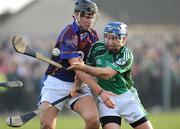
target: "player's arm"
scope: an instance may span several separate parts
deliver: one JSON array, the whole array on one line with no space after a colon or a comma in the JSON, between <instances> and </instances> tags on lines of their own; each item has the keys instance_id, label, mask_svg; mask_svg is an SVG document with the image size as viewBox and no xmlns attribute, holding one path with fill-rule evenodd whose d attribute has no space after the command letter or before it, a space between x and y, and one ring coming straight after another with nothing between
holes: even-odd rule
<instances>
[{"instance_id":1,"label":"player's arm","mask_svg":"<svg viewBox=\"0 0 180 129\"><path fill-rule=\"evenodd\" d=\"M84 72L79 70L75 70L76 75L85 83L89 85L90 87L91 85L91 87L96 94L98 94L100 92L101 88L91 76ZM75 63L76 61L76 63L81 61L80 60L79 58L73 58L68 60L71 65Z\"/></svg>"},{"instance_id":2,"label":"player's arm","mask_svg":"<svg viewBox=\"0 0 180 129\"><path fill-rule=\"evenodd\" d=\"M114 76L119 72L115 70L110 67L104 67L106 68L98 67L94 67L84 64L84 62L80 59L79 58L79 62L75 62L71 64L73 65L68 68L69 69L75 69L83 71L93 76L99 77L102 78L107 79Z\"/></svg>"},{"instance_id":3,"label":"player's arm","mask_svg":"<svg viewBox=\"0 0 180 129\"><path fill-rule=\"evenodd\" d=\"M81 86L82 86L82 82L83 83L81 79L77 76L75 76L75 80L72 87L70 92L72 97L74 97L78 95L78 92L76 91L79 91Z\"/></svg>"},{"instance_id":4,"label":"player's arm","mask_svg":"<svg viewBox=\"0 0 180 129\"><path fill-rule=\"evenodd\" d=\"M115 70L110 67L104 67L106 68L99 67L95 67L84 64L76 63L74 63L73 66L76 67L77 65L77 69L81 70L93 76L99 77L105 79L111 78L112 77L116 75L117 73L118 75L118 71Z\"/></svg>"},{"instance_id":5,"label":"player's arm","mask_svg":"<svg viewBox=\"0 0 180 129\"><path fill-rule=\"evenodd\" d=\"M73 63L71 67L68 68L71 69L76 69L81 70L93 76L99 77L105 79L111 78L112 77L119 73L123 73L131 69L133 61L133 56L131 52L128 51L124 53L127 56L123 56L122 58L120 58L116 61L107 65L107 67L95 67L84 64L81 60L81 62L77 62Z\"/></svg>"},{"instance_id":6,"label":"player's arm","mask_svg":"<svg viewBox=\"0 0 180 129\"><path fill-rule=\"evenodd\" d=\"M93 79L93 77L86 73L82 71L78 70L74 70L77 76L93 90L95 94L99 95L104 102L106 106L110 108L114 108L115 106L115 105L111 99L110 96L113 95L111 92L106 91L102 90L102 88L95 82L97 81ZM68 59L68 60L71 65L76 62L80 62L79 58L70 58L72 59Z\"/></svg>"}]
</instances>

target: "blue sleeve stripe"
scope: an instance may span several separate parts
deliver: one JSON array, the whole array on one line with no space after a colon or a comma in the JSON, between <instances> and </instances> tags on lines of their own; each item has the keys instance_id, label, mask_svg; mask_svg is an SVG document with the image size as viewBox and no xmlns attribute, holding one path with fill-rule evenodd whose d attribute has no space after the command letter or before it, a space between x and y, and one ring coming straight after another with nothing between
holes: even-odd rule
<instances>
[{"instance_id":1,"label":"blue sleeve stripe","mask_svg":"<svg viewBox=\"0 0 180 129\"><path fill-rule=\"evenodd\" d=\"M70 54L61 54L61 59L66 59L75 58L79 57L79 54L77 53L74 53Z\"/></svg>"}]
</instances>

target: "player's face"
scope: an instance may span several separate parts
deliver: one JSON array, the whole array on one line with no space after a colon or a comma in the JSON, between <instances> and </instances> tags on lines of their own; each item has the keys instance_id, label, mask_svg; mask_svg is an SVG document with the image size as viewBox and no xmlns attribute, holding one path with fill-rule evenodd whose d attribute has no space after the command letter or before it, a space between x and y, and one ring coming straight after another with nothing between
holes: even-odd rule
<instances>
[{"instance_id":1,"label":"player's face","mask_svg":"<svg viewBox=\"0 0 180 129\"><path fill-rule=\"evenodd\" d=\"M116 34L110 33L104 33L104 40L106 43L109 50L113 52L117 53L121 47L125 45L125 43L127 36L122 36L118 37Z\"/></svg>"},{"instance_id":2,"label":"player's face","mask_svg":"<svg viewBox=\"0 0 180 129\"><path fill-rule=\"evenodd\" d=\"M86 30L87 30L94 26L96 20L97 14L88 14L86 13L82 16L80 16L80 20L79 23L80 27Z\"/></svg>"}]
</instances>

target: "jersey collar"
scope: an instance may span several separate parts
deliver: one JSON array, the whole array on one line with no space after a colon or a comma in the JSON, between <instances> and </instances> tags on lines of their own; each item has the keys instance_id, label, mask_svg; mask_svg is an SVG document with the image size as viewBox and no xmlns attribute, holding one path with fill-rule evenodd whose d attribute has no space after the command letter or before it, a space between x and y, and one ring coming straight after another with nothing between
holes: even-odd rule
<instances>
[{"instance_id":1,"label":"jersey collar","mask_svg":"<svg viewBox=\"0 0 180 129\"><path fill-rule=\"evenodd\" d=\"M79 33L77 32L81 33L85 33L86 32L91 33L92 32L91 28L90 30L82 30L84 29L81 30L75 21L72 23L72 28L75 33Z\"/></svg>"},{"instance_id":2,"label":"jersey collar","mask_svg":"<svg viewBox=\"0 0 180 129\"><path fill-rule=\"evenodd\" d=\"M76 22L74 21L72 24L72 28L75 33L80 32L80 29Z\"/></svg>"}]
</instances>

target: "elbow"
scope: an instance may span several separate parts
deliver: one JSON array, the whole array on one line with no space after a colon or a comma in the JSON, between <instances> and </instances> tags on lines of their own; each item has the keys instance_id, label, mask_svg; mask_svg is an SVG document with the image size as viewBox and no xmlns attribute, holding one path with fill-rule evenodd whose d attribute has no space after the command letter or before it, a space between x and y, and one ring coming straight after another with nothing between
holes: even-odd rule
<instances>
[{"instance_id":1,"label":"elbow","mask_svg":"<svg viewBox=\"0 0 180 129\"><path fill-rule=\"evenodd\" d=\"M105 69L104 70L102 74L101 72L101 75L99 77L106 80L113 77L115 75L113 70L113 73L112 70L108 68L107 68Z\"/></svg>"},{"instance_id":2,"label":"elbow","mask_svg":"<svg viewBox=\"0 0 180 129\"><path fill-rule=\"evenodd\" d=\"M107 79L106 80L115 76L117 73L116 71L110 68L106 68L103 75L103 79Z\"/></svg>"},{"instance_id":3,"label":"elbow","mask_svg":"<svg viewBox=\"0 0 180 129\"><path fill-rule=\"evenodd\" d=\"M107 73L108 74L104 74L99 77L103 79L106 80L113 77L113 76Z\"/></svg>"}]
</instances>

